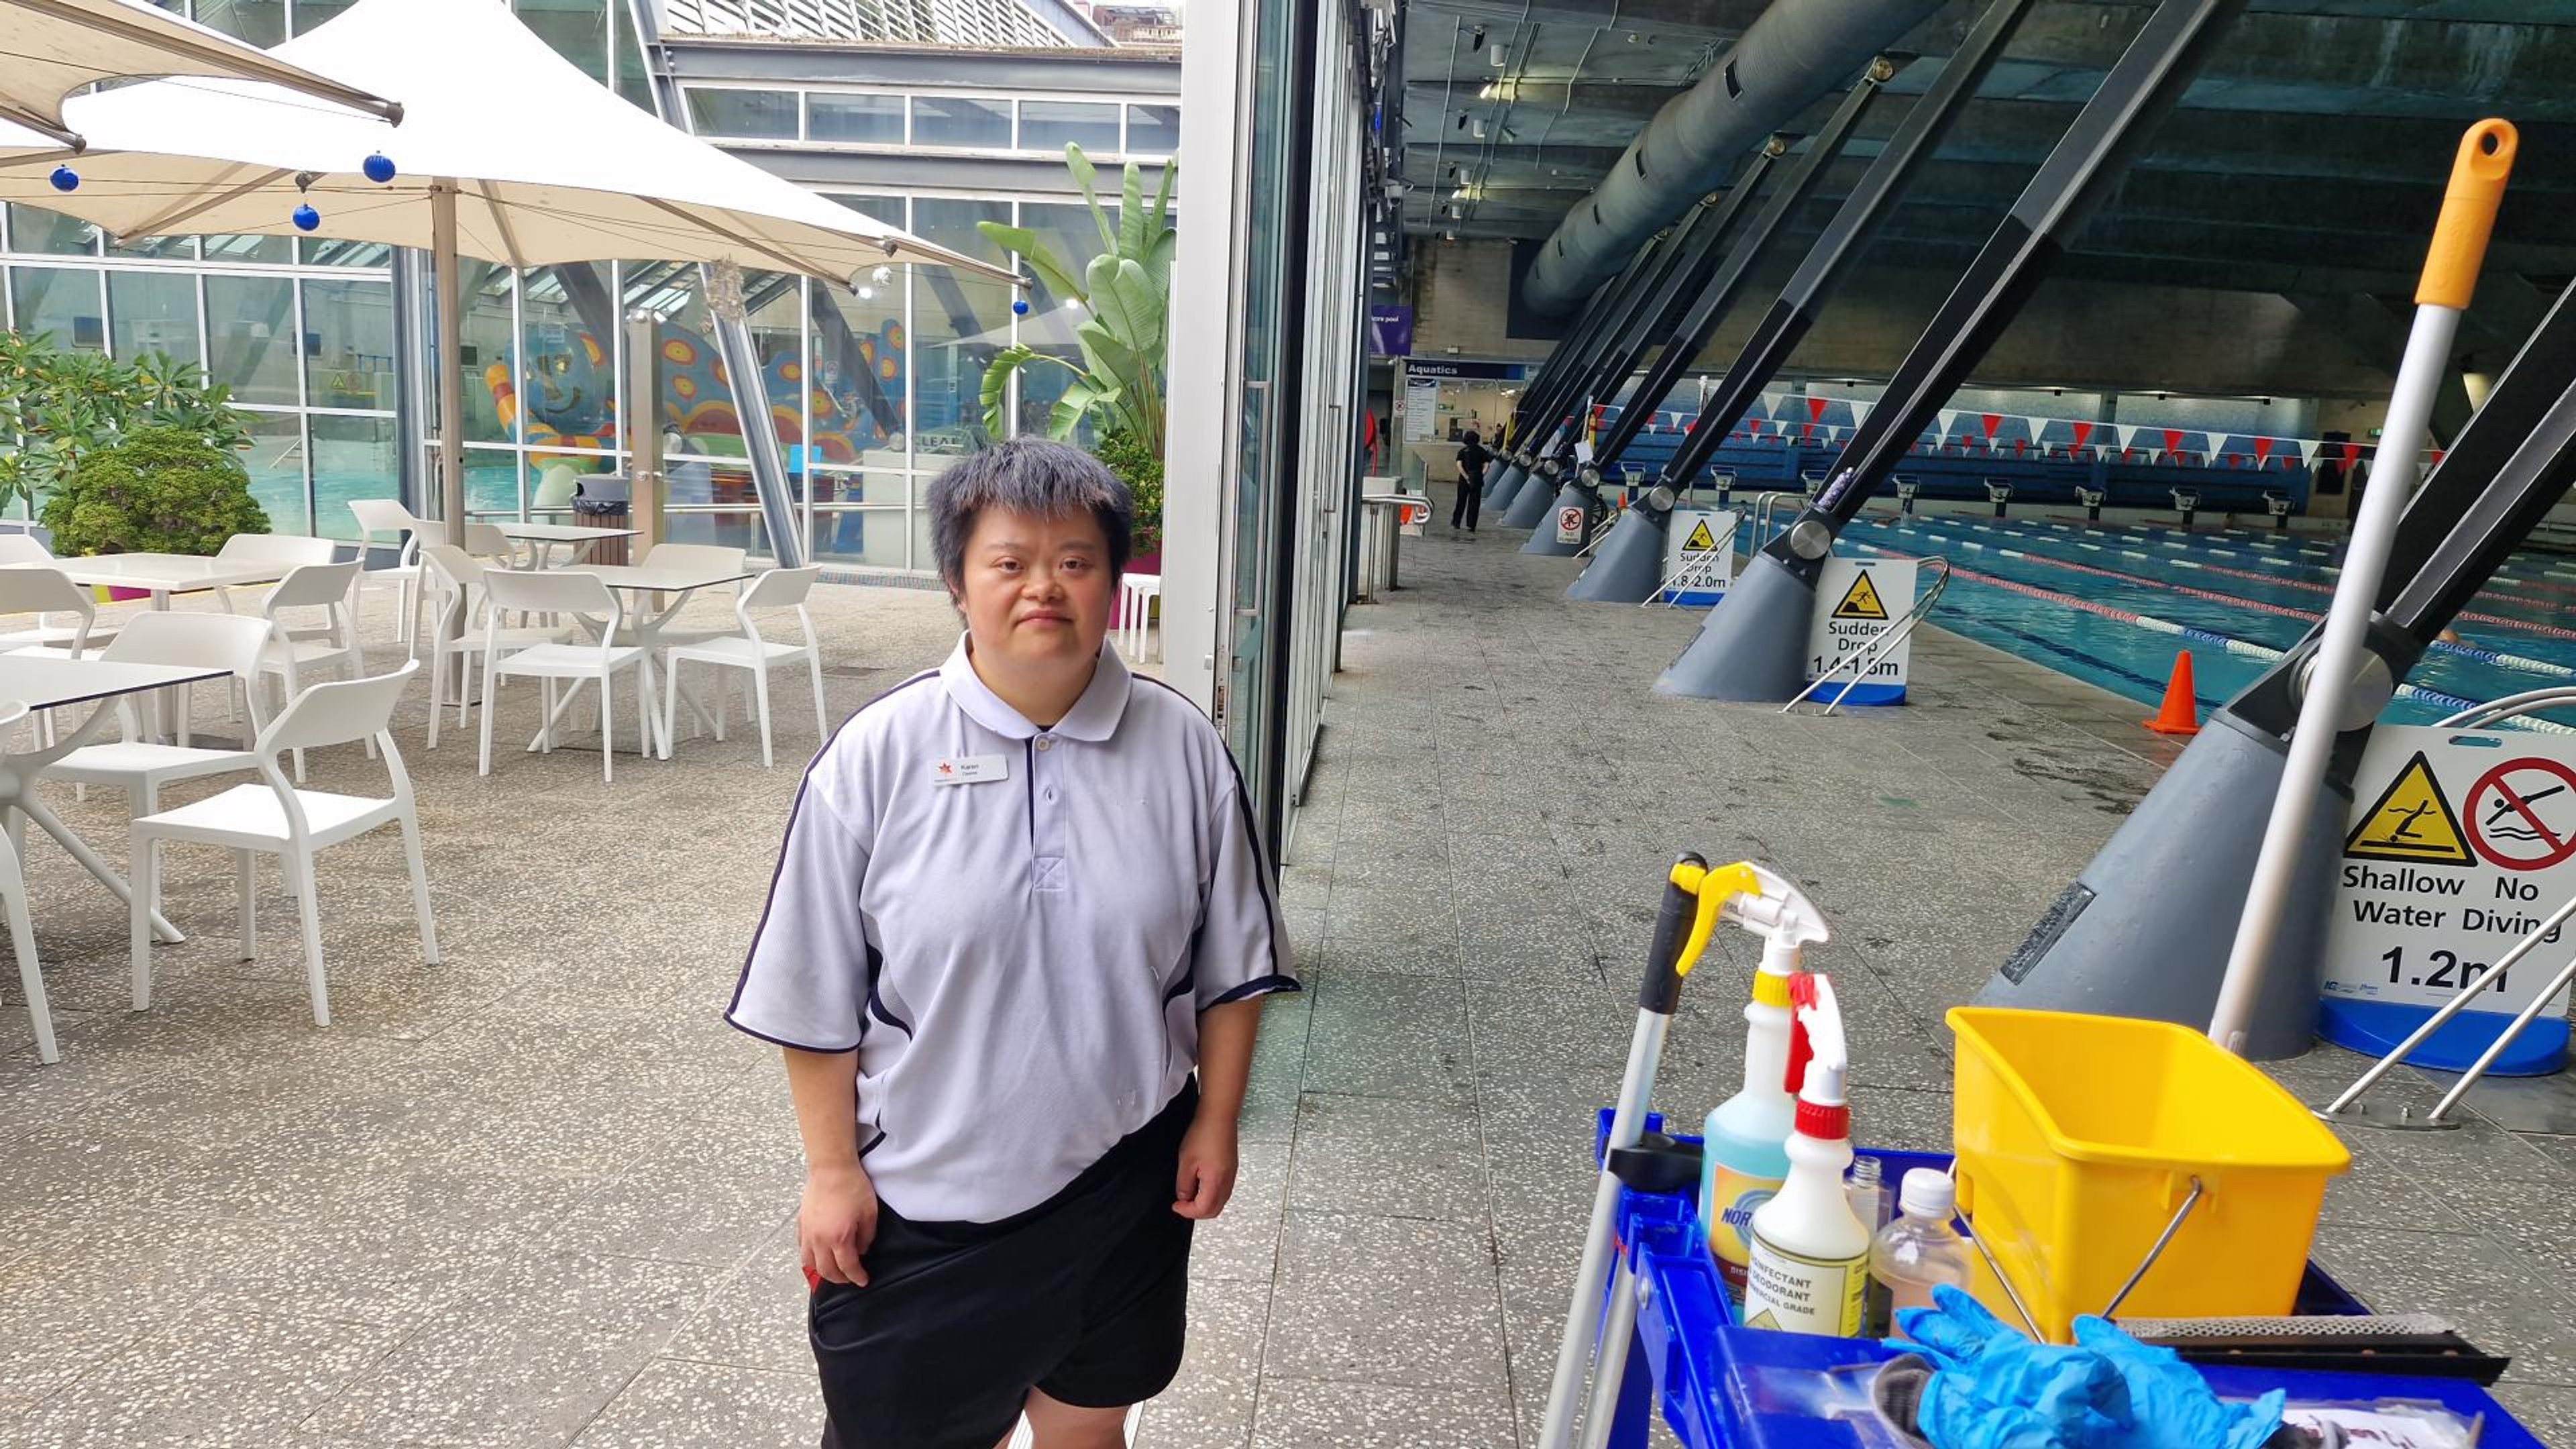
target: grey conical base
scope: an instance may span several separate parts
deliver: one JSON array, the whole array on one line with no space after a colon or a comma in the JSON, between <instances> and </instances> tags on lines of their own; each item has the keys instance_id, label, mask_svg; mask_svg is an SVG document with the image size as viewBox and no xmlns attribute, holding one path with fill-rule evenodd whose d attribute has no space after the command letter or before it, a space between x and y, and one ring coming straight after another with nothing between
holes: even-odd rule
<instances>
[{"instance_id":1,"label":"grey conical base","mask_svg":"<svg viewBox=\"0 0 2576 1449\"><path fill-rule=\"evenodd\" d=\"M1796 697L1806 684L1803 664L1816 598L1814 587L1767 554L1755 553L1743 573L1709 613L1694 640L1654 684L1656 693L1718 700L1784 703Z\"/></svg>"},{"instance_id":2,"label":"grey conical base","mask_svg":"<svg viewBox=\"0 0 2576 1449\"><path fill-rule=\"evenodd\" d=\"M2212 1017L2284 764L2285 749L2219 713L2191 743L1978 997L1977 1004L2162 1020L2202 1029ZM2331 789L2322 792L2305 832L2300 868L2244 1049L2249 1059L2275 1060L2304 1053L2311 1047L2318 1010L2323 948L2350 795Z\"/></svg>"},{"instance_id":3,"label":"grey conical base","mask_svg":"<svg viewBox=\"0 0 2576 1449\"><path fill-rule=\"evenodd\" d=\"M1557 492L1553 500L1542 512L1531 537L1520 550L1523 554L1539 556L1572 557L1582 549L1582 540L1571 543L1560 541L1554 520L1561 509L1571 506L1585 509L1588 514L1592 501L1576 484L1569 483Z\"/></svg>"},{"instance_id":4,"label":"grey conical base","mask_svg":"<svg viewBox=\"0 0 2576 1449\"><path fill-rule=\"evenodd\" d=\"M1662 578L1663 554L1671 515L1640 506L1625 510L1584 571L1565 592L1568 600L1641 604L1653 596Z\"/></svg>"},{"instance_id":5,"label":"grey conical base","mask_svg":"<svg viewBox=\"0 0 2576 1449\"><path fill-rule=\"evenodd\" d=\"M1524 477L1523 470L1514 465L1506 463L1498 465L1494 473L1487 481L1479 505L1486 513L1496 513L1517 492Z\"/></svg>"},{"instance_id":6,"label":"grey conical base","mask_svg":"<svg viewBox=\"0 0 2576 1449\"><path fill-rule=\"evenodd\" d=\"M1558 489L1541 474L1533 473L1523 483L1518 491L1504 508L1502 521L1505 526L1524 529L1537 527L1541 520L1550 517Z\"/></svg>"}]
</instances>

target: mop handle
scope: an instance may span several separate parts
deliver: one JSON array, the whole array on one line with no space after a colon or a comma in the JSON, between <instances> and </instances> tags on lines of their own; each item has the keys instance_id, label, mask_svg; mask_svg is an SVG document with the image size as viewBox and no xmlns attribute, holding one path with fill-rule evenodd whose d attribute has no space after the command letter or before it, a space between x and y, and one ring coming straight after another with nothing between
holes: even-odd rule
<instances>
[{"instance_id":1,"label":"mop handle","mask_svg":"<svg viewBox=\"0 0 2576 1449\"><path fill-rule=\"evenodd\" d=\"M2415 297L2416 303L2463 311L2469 306L2517 148L2517 134L2510 122L2490 118L2471 127L2460 142Z\"/></svg>"},{"instance_id":2,"label":"mop handle","mask_svg":"<svg viewBox=\"0 0 2576 1449\"><path fill-rule=\"evenodd\" d=\"M2283 926L2291 913L2303 847L2362 658L2384 570L2426 438L2432 401L2449 361L2451 343L2474 283L2517 146L2510 122L2490 118L2470 128L2459 146L2419 288L2419 303L2388 405L2377 456L2379 483L2368 491L2352 524L2341 573L2308 662L2300 707L2209 1026L2210 1040L2241 1056Z\"/></svg>"},{"instance_id":3,"label":"mop handle","mask_svg":"<svg viewBox=\"0 0 2576 1449\"><path fill-rule=\"evenodd\" d=\"M1657 918L1646 971L1638 999L1641 1010L1670 1018L1677 1010L1683 980L1706 950L1725 902L1738 891L1749 888L1759 892L1749 869L1740 865L1711 870L1700 855L1686 851L1671 868Z\"/></svg>"}]
</instances>

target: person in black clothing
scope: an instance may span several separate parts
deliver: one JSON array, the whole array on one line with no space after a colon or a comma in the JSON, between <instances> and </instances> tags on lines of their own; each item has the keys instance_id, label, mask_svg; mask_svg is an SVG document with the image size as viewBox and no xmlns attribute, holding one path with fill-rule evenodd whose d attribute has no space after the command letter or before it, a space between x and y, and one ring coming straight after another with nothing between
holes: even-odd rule
<instances>
[{"instance_id":1,"label":"person in black clothing","mask_svg":"<svg viewBox=\"0 0 2576 1449\"><path fill-rule=\"evenodd\" d=\"M1458 487L1451 525L1453 532L1461 527L1462 520L1466 532L1472 535L1476 528L1486 467L1493 457L1482 445L1477 433L1471 430L1464 433L1457 459Z\"/></svg>"}]
</instances>

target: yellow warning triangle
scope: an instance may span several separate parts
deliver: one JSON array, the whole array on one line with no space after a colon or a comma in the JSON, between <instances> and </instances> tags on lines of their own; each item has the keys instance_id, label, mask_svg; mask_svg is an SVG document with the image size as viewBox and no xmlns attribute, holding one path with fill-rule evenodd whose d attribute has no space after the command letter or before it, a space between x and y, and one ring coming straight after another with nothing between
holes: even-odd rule
<instances>
[{"instance_id":1,"label":"yellow warning triangle","mask_svg":"<svg viewBox=\"0 0 2576 1449\"><path fill-rule=\"evenodd\" d=\"M1749 1328L1776 1330L1781 1327L1772 1309L1764 1308L1744 1325Z\"/></svg>"},{"instance_id":2,"label":"yellow warning triangle","mask_svg":"<svg viewBox=\"0 0 2576 1449\"><path fill-rule=\"evenodd\" d=\"M2390 783L2348 837L2345 856L2353 858L2467 866L2476 864L2456 816L2423 752L2419 751Z\"/></svg>"},{"instance_id":3,"label":"yellow warning triangle","mask_svg":"<svg viewBox=\"0 0 2576 1449\"><path fill-rule=\"evenodd\" d=\"M1889 616L1868 574L1862 572L1856 579L1833 611L1832 617L1840 619L1859 619L1886 620Z\"/></svg>"},{"instance_id":4,"label":"yellow warning triangle","mask_svg":"<svg viewBox=\"0 0 2576 1449\"><path fill-rule=\"evenodd\" d=\"M1698 521L1681 546L1685 552L1710 551L1716 547L1714 538L1705 518Z\"/></svg>"}]
</instances>

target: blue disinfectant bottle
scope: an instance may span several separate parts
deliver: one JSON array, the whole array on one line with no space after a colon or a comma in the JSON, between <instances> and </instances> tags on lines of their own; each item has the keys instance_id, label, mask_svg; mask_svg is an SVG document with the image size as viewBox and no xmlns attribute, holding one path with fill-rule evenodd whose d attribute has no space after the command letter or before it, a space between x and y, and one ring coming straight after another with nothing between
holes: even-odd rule
<instances>
[{"instance_id":1,"label":"blue disinfectant bottle","mask_svg":"<svg viewBox=\"0 0 2576 1449\"><path fill-rule=\"evenodd\" d=\"M1742 1090L1707 1114L1703 1128L1705 1142L1698 1217L1731 1299L1741 1303L1751 1248L1751 1221L1754 1211L1778 1191L1790 1169L1786 1143L1794 1131L1795 1101L1785 1082L1792 1031L1790 980L1799 971L1802 944L1827 939L1822 919L1800 892L1768 870L1752 867L1762 887L1759 897L1739 896L1727 913L1763 936L1766 944L1746 1009L1747 1039Z\"/></svg>"}]
</instances>

